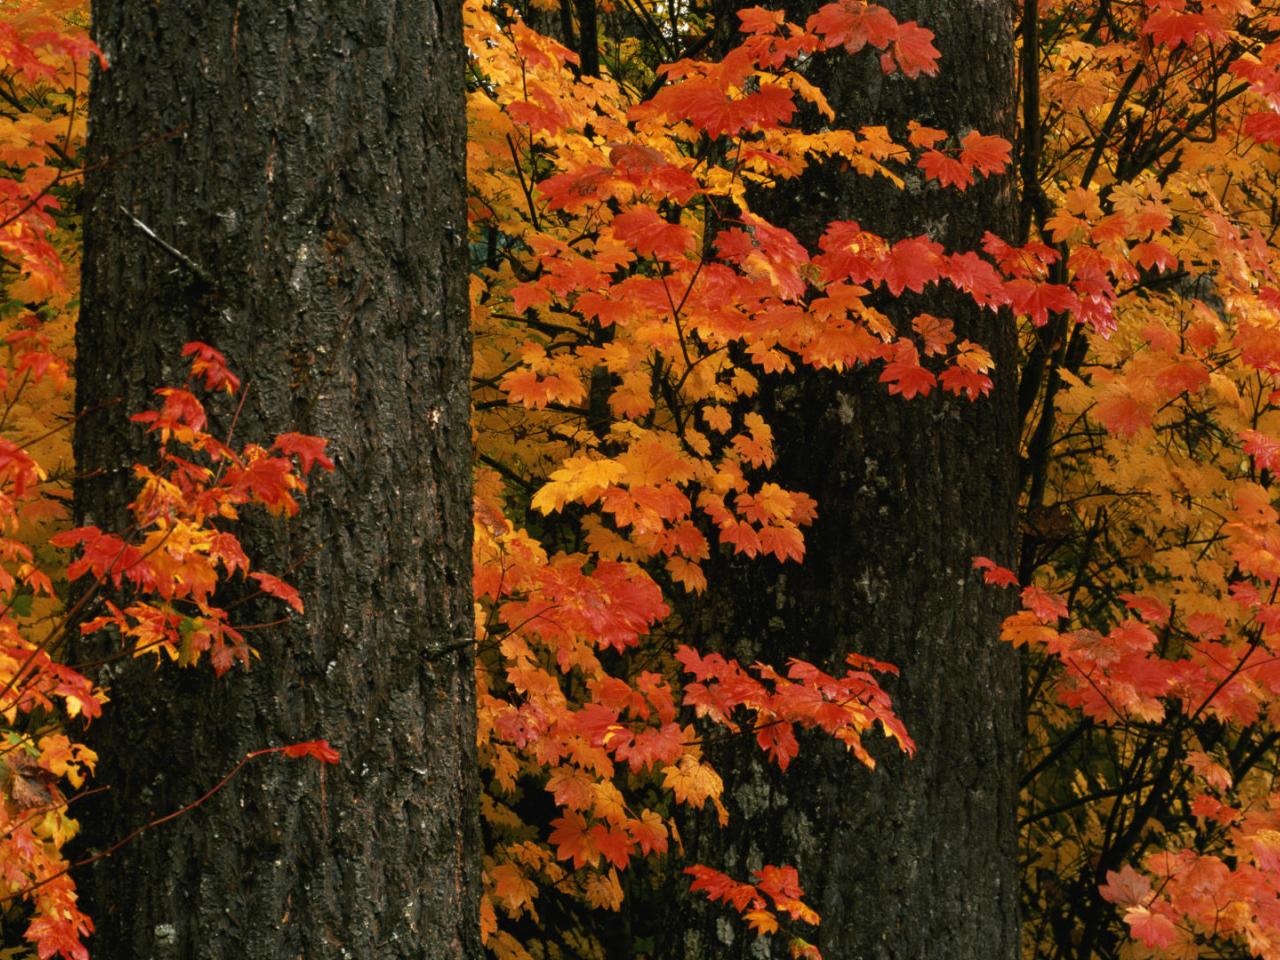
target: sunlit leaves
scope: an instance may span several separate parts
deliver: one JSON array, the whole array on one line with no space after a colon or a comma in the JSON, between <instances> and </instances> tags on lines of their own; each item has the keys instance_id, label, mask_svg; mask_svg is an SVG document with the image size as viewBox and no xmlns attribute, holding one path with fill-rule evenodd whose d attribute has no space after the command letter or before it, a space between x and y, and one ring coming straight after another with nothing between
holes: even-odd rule
<instances>
[{"instance_id":1,"label":"sunlit leaves","mask_svg":"<svg viewBox=\"0 0 1280 960\"><path fill-rule=\"evenodd\" d=\"M708 728L749 735L771 760L786 769L800 748L799 729L825 732L870 766L863 738L878 727L905 751L914 748L876 678L885 665L852 660L836 670L792 660L784 671L708 657L673 642L669 595L703 590L716 551L777 563L803 562L805 529L818 515L814 499L769 480L777 455L772 427L754 405L764 385L801 365L838 370L869 367L904 401L940 389L973 401L991 391L994 360L981 345L957 338L950 320L925 314L900 331L874 303L947 285L992 310L1008 304L1011 273L985 252L948 251L926 235L888 240L850 223L832 224L814 251L752 207L757 193L823 159L902 185L914 153L880 128L802 132L788 127L803 104L833 121L829 105L802 73L808 57L871 47L882 55L881 68L911 77L937 72L932 34L877 7L848 0L824 7L803 26L761 7L740 12L741 40L718 61L687 58L658 69L647 101L614 76L575 77L571 53L514 18L473 0L465 8L471 56L470 145L475 435L480 456L475 529L480 758L488 789L484 814L494 836L489 848L485 929L491 951L519 955L503 925L534 910L528 882L607 910L622 896L616 878L636 857L673 849L670 809L683 805L724 820L723 783L700 749ZM793 874L769 872L760 877L761 905L745 904L744 919L758 933L780 932L790 921L817 922L800 905ZM940 132L927 146L950 150L963 171L955 186L1004 171L1010 146L978 131ZM525 823L529 791L555 802L555 815ZM817 949L793 935L792 955L814 957Z\"/></svg>"}]
</instances>

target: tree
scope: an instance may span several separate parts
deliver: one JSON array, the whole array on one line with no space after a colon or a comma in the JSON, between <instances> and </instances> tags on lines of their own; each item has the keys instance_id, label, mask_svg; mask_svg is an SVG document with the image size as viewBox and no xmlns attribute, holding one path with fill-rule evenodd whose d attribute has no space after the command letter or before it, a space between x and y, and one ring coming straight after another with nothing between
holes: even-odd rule
<instances>
[{"instance_id":1,"label":"tree","mask_svg":"<svg viewBox=\"0 0 1280 960\"><path fill-rule=\"evenodd\" d=\"M126 529L132 462L149 448L127 416L168 380L182 342L205 339L227 352L246 380L242 408L224 411L220 431L258 437L289 427L329 438L336 472L314 484L304 520L246 522L242 541L301 588L306 619L250 634L262 654L245 676L219 679L193 671L158 677L144 659L109 668L112 714L92 730L109 793L87 814L89 844L104 847L147 819L190 803L255 746L326 735L343 751L344 763L317 782L314 770L254 768L192 815L117 852L83 884L99 931L93 951L99 957L478 956L477 877L469 540L468 338L463 207L462 48L456 5L311 2L286 8L128 3L95 4L93 32L112 65L94 76L86 197L83 305L77 330L77 402L87 411L75 433L77 514L106 528Z\"/></svg>"},{"instance_id":2,"label":"tree","mask_svg":"<svg viewBox=\"0 0 1280 960\"><path fill-rule=\"evenodd\" d=\"M693 850L695 889L738 907L758 934L813 920L788 865L798 854L823 899L820 933L838 956L870 948L849 932L858 926L920 955L942 929L972 955L1016 949L1015 786L1018 716L1016 659L993 643L1001 603L969 569L974 552L1012 553L1014 445L1011 332L963 301L1000 304L996 270L968 250L1011 204L1008 188L992 187L964 201L893 200L865 186L876 173L893 183L914 149L935 148L917 166L933 181L944 149L963 183L1002 168L1009 144L970 127L1008 121L1011 61L992 55L991 75L937 87L936 116L956 123L957 141L907 124L918 105L915 77L936 70L930 33L879 8L837 3L793 20L755 7L736 15L743 32L712 60L680 59L656 76L619 57L610 80L572 76L571 52L481 4L468 5L475 19L472 176L477 247L477 420L483 470L477 593L487 612L482 637L481 757L487 771L490 902L518 925L554 909L575 918L558 925L583 937L567 895L616 910L625 890L646 904L645 881L617 876L638 852L668 852L672 834ZM868 832L823 834L846 793L855 818L869 790L832 782L852 751L870 765L862 737L875 724L908 743L851 632L873 616L853 600L861 570L841 546L902 552L875 580L895 617L922 605L954 626L953 603L974 614L970 632L886 656L918 666L918 716L936 754L902 800L916 870L935 862L941 879L864 865L866 887L902 897L887 928L839 910L846 891L823 853L850 855L840 868L856 875L857 848L876 851ZM862 126L852 109L856 80L833 84L855 133L828 112L808 135L789 129L795 108L825 111L810 60L842 47L826 78L853 77L843 56L870 43L885 52L870 68L913 90L883 109L899 130ZM625 936L596 935L620 955L647 940L657 956L746 955L761 949L719 916L689 929L690 910L661 908L656 926L631 913ZM881 459L890 486L871 507L874 530L840 484L847 457ZM777 807L762 802L760 782L734 758L737 745L789 771ZM973 805L952 777L955 752L972 755L991 792ZM796 759L795 731L806 726L835 736L838 758ZM945 309L965 337L987 337L1008 366L1001 390L987 400L989 357L937 315ZM974 829L940 857L931 848L939 809ZM957 884L973 855L1003 864L976 898ZM873 232L847 221L860 190L891 208ZM907 219L950 210L946 253ZM903 457L896 428L916 431L945 462ZM680 805L705 810L706 832L662 817ZM926 538L917 581L898 587L916 536ZM958 406L909 398L937 386L967 398ZM488 931L498 956L523 956L505 928ZM812 832L778 828L777 813L787 801ZM547 838L538 831L546 792L558 807ZM786 935L772 949L810 955L802 936ZM825 495L814 537L804 544L816 491ZM941 379L921 365L918 352L946 357ZM682 725L673 706L680 699L707 723ZM912 297L944 279L956 296ZM674 805L642 774L656 764ZM950 502L956 515L946 538L936 508ZM900 531L890 501L920 524ZM941 697L949 714L929 714L927 696ZM728 844L705 837L729 820ZM975 31L1009 30L996 14ZM913 909L924 930L904 933ZM897 884L923 888L912 901ZM752 573L729 558L752 557Z\"/></svg>"},{"instance_id":3,"label":"tree","mask_svg":"<svg viewBox=\"0 0 1280 960\"><path fill-rule=\"evenodd\" d=\"M994 624L1002 587L1021 586L1021 605L999 632L1023 656L1029 735L1021 808L1025 956L1277 954L1280 796L1275 793L1280 519L1273 505L1280 454L1275 223L1280 51L1273 12L1228 0L1134 5L1025 4L1020 17L1019 218L998 183L1011 143L970 129L974 106L1001 110L1007 60L973 60L986 36L959 45L967 73L937 82L933 32L859 0L782 13L636 1L534 0L523 11L467 0L477 473L474 537L479 739L486 849L479 932L501 960L538 954L817 954L801 882L818 893L822 943L840 953L1011 952L1009 794L959 803L956 778L1009 777L1010 711L982 738L972 684L985 670L1008 700L1011 659L955 629L958 609ZM200 469L178 458L205 409L179 389L147 421L174 489L149 474L134 507L154 555L114 569L124 543L89 529L58 534L57 412L68 289L58 272L55 200L67 198L83 42L56 30L62 0L37 0L0 39L5 102L24 112L0 144L0 241L6 286L0 456L0 736L0 861L13 899L31 903L27 939L75 958L84 926L61 847L76 830L60 786L78 789L94 763L72 718L102 706L76 666L59 663L64 581L91 572L86 604L116 578L153 593L145 572L161 569L187 594L218 578L185 559L192 488ZM319 448L297 434L219 467L212 484L281 508ZM92 658L152 649L189 664L212 639L216 618L161 609L162 641L108 606L90 628L121 627L130 640ZM203 336L235 317L206 262L164 239L137 210L130 226L167 258ZM673 894L682 869L693 890L740 913L749 931L681 903L657 925L634 909L603 921L594 913ZM951 834L973 827L1004 870L961 869ZM1012 469L1006 421L1023 423L1018 551L1011 542ZM187 346L214 387L227 376L215 351ZM334 755L318 741L239 754ZM906 673L858 653L897 635L911 640L883 653ZM249 419L228 406L218 427L243 439ZM218 588L219 604L252 610L235 583ZM880 773L864 778L818 730ZM83 552L64 572L53 548L79 543ZM907 431L930 442L929 457L899 442ZM968 491L977 464L1001 481ZM280 582L253 573L265 593L291 598ZM267 464L290 482L249 484ZM1017 322L1018 353L995 311ZM878 725L892 741L881 751L866 736ZM273 524L260 540L283 545L289 536ZM225 668L239 647L209 651ZM861 862L896 832L881 861ZM905 555L902 528L922 532Z\"/></svg>"},{"instance_id":4,"label":"tree","mask_svg":"<svg viewBox=\"0 0 1280 960\"><path fill-rule=\"evenodd\" d=\"M850 651L891 662L902 672L887 688L918 749L913 757L879 749L876 771L851 763L839 742L805 742L785 774L741 739L711 750L724 781L731 827L682 831L692 858L742 876L763 863L795 862L821 920L818 943L826 956L872 958L937 956L992 958L1018 955L1018 873L1015 820L1021 729L1020 673L1014 653L993 643L1004 607L970 568L973 555L1014 556L1017 437L1013 405L1017 368L1011 319L939 287L881 303L901 332L921 313L953 320L956 335L983 344L996 359L992 394L975 402L942 394L908 400L887 394L875 371L848 373L801 371L765 381L758 410L775 430L778 483L813 496L818 511L799 566L729 561L709 566L707 597L687 606L695 645L730 653L743 662L798 657L819 664L840 663ZM1014 138L1014 62L1008 11L997 4L889 3L896 18L928 25L942 54L936 78L886 78L869 58L851 67L830 57L805 72L827 95L841 127L883 126L904 142L915 124L941 128L957 138L972 130ZM883 180L873 183L831 163L810 170L761 204L764 213L813 249L828 219L850 219L893 241L923 236L954 252L979 249L985 233L1012 236L1014 193L1008 176L990 179L961 193L918 175L903 191ZM757 956L750 940L710 918L679 933L685 956Z\"/></svg>"}]
</instances>

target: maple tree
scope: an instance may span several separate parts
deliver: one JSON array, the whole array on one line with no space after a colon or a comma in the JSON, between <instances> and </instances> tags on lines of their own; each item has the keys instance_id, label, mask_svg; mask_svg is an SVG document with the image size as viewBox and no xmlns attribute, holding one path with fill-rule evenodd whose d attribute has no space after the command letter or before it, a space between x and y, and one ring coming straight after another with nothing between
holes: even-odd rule
<instances>
[{"instance_id":1,"label":"maple tree","mask_svg":"<svg viewBox=\"0 0 1280 960\"><path fill-rule=\"evenodd\" d=\"M76 404L68 394L74 290L59 287L56 306L33 318L31 281L6 275L9 290L27 309L16 319L5 437L46 439L50 419L61 446L39 461L58 476L26 499L50 489L64 526L70 485L83 529L56 538L81 550L65 574L89 588L53 586L88 629L83 639L51 648L94 677L92 706L108 690L111 701L84 734L92 753L60 737L46 708L30 729L45 751L5 785L22 854L38 829L39 859L4 856L14 937L20 934L18 900L34 898L29 934L40 956L161 956L176 950L277 956L266 927L297 953L327 952L340 936L360 955L377 955L388 936L439 957L479 952L468 859L445 856L474 819L468 797L472 686L469 662L449 646L470 631L466 470L427 490L428 463L465 462L465 290L461 238L442 239L431 266L428 232L407 269L359 249L374 241L367 204L325 200L327 223L288 248L301 262L288 281L295 302L257 300L249 316L271 318L273 336L230 336L191 314L193 303L219 320L277 285L226 262L236 247L222 234L211 252L181 237L194 189L175 190L148 169L209 172L213 166L177 158L191 126L151 114L156 86L141 74L171 52L175 69L201 86L180 49L148 28L149 51L131 28L114 31L98 9L94 27L111 65L95 73L90 101L96 120L86 161L79 158L89 44L84 11L68 4L21 3L37 25L19 39L51 66L47 78L9 75L16 108L75 121L54 164L45 149L50 117L27 117L4 133L24 141L5 161L59 167L53 178L18 178L38 200L4 225L33 247L22 217L73 254L62 274L75 275L76 216L33 221L61 200L86 213L83 306L75 328ZM461 120L460 37L437 50L431 38L451 31L427 15L414 42L403 20L396 24L409 48L433 52L404 94L432 101L429 75L454 76L459 110L443 114L407 166L436 171L439 181L406 183L394 206L418 194L424 209L461 222L461 142L446 129ZM296 201L320 195L295 158L338 153L307 148L271 160L272 202L263 216L278 227L294 222ZM413 485L393 505L420 537L394 538L395 525L370 526L351 505L369 501L364 486L381 478ZM188 344L196 382L236 397L202 406L195 386L176 383L179 346L194 337L217 340L237 353L238 382L212 347ZM225 228L253 221L251 179L240 175L224 205L206 188L203 213ZM274 47L251 15L229 25L225 63L254 64L252 36L275 65ZM71 797L82 825L75 872L63 873L58 847L76 831L54 773L76 786L96 759L96 782ZM136 647L191 666L207 651L219 673L235 665L235 683L195 670L159 675L127 655ZM382 870L352 879L351 863L375 864L379 843L420 854L395 885ZM316 733L332 730L344 763L322 774L249 761L272 754L334 762L340 754ZM315 467L334 468L301 517L282 524ZM423 424L416 442L400 448L362 415L376 410L399 438L403 420ZM305 423L330 436L331 444L286 431L270 450L238 442ZM367 300L370 270L399 285L395 310ZM404 903L435 876L453 896L433 899L417 917ZM385 337L405 339L401 383L386 375ZM303 355L323 354L333 348L307 385L289 393ZM164 382L159 409L140 418L153 440L126 419ZM430 338L412 332L447 293L453 298ZM191 884L180 851L196 851L195 836L209 843L196 857L205 879ZM288 311L308 325L295 333L303 354L283 352ZM27 275L46 263L6 247L6 264ZM397 406L432 397L433 419L411 418ZM440 798L407 782L413 775L449 794L437 811L417 807ZM51 791L47 811L32 805L27 780ZM199 288L214 274L237 279L234 291ZM261 264L261 238L244 233L242 251ZM306 125L340 115L338 101L307 115ZM360 330L370 351L354 356L343 337ZM305 595L307 617L291 624L273 602L301 609ZM109 105L139 103L122 108L135 127L109 120ZM404 768L393 778L367 773L389 769L388 750ZM168 29L179 29L189 11L169 9ZM40 676L80 676L52 661ZM146 10L112 4L111 15L128 18ZM43 700L77 692L27 687ZM382 380L366 379L368 358L381 362ZM125 266L143 275L137 284L117 282ZM209 106L211 90L203 88L185 102ZM161 208L175 198L184 204L175 221ZM263 519L237 506L252 502L268 508ZM85 192L59 190L84 173ZM377 889L368 897L352 895L360 881ZM350 127L341 119L326 127L345 137ZM338 228L360 222L359 240ZM246 134L237 106L229 120ZM191 897L179 911L167 897ZM373 818L350 816L362 803ZM239 514L236 538L224 528Z\"/></svg>"},{"instance_id":2,"label":"maple tree","mask_svg":"<svg viewBox=\"0 0 1280 960\"><path fill-rule=\"evenodd\" d=\"M136 827L105 851L70 862L64 849L80 830L67 808L102 789L85 786L96 765L97 753L72 739L81 723L100 717L109 696L92 678L101 665L67 662L76 637L113 629L110 659L157 656L190 667L207 655L218 675L254 655L244 633L255 627L235 622L213 590L237 573L257 594L274 596L300 612L302 600L289 583L252 567L227 521L244 505L292 515L314 464L331 469L322 439L282 433L270 451L251 443L238 451L208 432L204 405L192 390L236 392L239 384L220 353L204 344L188 343L181 352L191 360L191 388L161 388L159 408L131 418L163 439L156 467L136 465L130 525L120 536L91 526L69 529L70 434L74 405L68 373L76 288L74 219L62 212L83 132L83 98L89 60L99 54L78 23L78 5L25 4L0 29L1 75L14 116L7 119L0 183L0 239L7 299L0 319L5 347L0 510L3 524L0 625L0 709L3 724L4 803L0 806L0 863L6 919L40 957L88 958L84 943L94 924L80 907L72 870L108 855L148 831L199 806L250 760L275 753L336 763L338 755L324 740L258 749L246 755L205 797Z\"/></svg>"},{"instance_id":3,"label":"maple tree","mask_svg":"<svg viewBox=\"0 0 1280 960\"><path fill-rule=\"evenodd\" d=\"M948 145L942 132L914 124L897 143L884 127L808 132L789 125L801 107L832 117L825 99L795 66L831 48L842 58L868 44L881 50L874 69L915 79L936 67L931 34L878 8L831 5L801 23L758 8L738 14L743 33L718 61L689 59L622 83L575 69L575 54L506 14L472 3L471 171L474 246L484 253L474 285L476 424L479 460L476 562L480 601L480 758L489 770L486 931L498 956L525 956L520 936L544 909L581 918L572 901L618 910L640 854L673 854L695 838L679 824L681 806L729 818L725 781L706 764L724 738L749 745L783 770L797 757L799 730L818 729L871 766L863 735L875 720L909 750L911 744L878 684L886 666L845 651L816 665L761 645L741 660L693 648L683 639L713 575L725 578L724 553L756 558L765 578L805 557L801 530L813 522L814 500L773 480L776 451L769 383L802 364L838 373L869 364L876 393L897 404L937 391L967 406L991 390L989 353L923 308L897 327L882 306L941 282L978 312L1009 301L1000 269L971 250L948 250L925 234L887 240L849 220L813 227L805 244L764 216L766 186L834 159L897 186L909 175L965 188L1001 169L1010 144L973 129ZM794 886L767 888L788 862L696 866L695 889L742 911L750 927L796 955L813 955L813 912ZM626 951L600 921L569 925L577 942ZM1001 842L1013 858L1012 802ZM665 932L679 936L693 916L686 910ZM706 608L731 623L730 600ZM725 942L704 941L698 952L725 952ZM559 809L546 819L545 792Z\"/></svg>"},{"instance_id":4,"label":"maple tree","mask_svg":"<svg viewBox=\"0 0 1280 960\"><path fill-rule=\"evenodd\" d=\"M839 955L885 937L918 954L946 929L951 949L1012 956L1017 654L1024 658L1028 714L1020 815L1024 862L1022 953L1033 957L1279 955L1274 638L1277 450L1274 225L1280 100L1275 12L1244 2L1026 3L1014 42L992 41L1004 27L936 5L790 4L784 11L583 0L512 7L466 0L469 215L472 260L475 662L485 859L478 932L496 957L750 954ZM54 305L10 343L17 416L60 383L69 319L50 230L77 109L28 99L12 152L4 247L18 297ZM121 218L102 200L98 220L145 247L166 277L161 304L195 306L195 333L239 346L236 321L270 298L228 290L222 272L239 266L156 197ZM324 220L324 243L295 232L260 277L344 287L368 240L353 221ZM356 335L343 325L333 337L290 327L288 363L255 367L248 418L262 424ZM224 665L245 649L221 629L123 606L96 622L191 660L207 644ZM159 181L187 131L159 122L122 129L114 155L136 150ZM94 759L61 733L37 742L39 768L75 784ZM83 62L91 48L66 37L71 7L34 6L61 39L16 65ZM78 572L108 582L125 542L84 531ZM98 701L51 658L39 695L87 712ZM207 603L213 581L186 558L150 583ZM198 431L192 394L170 387L152 432ZM628 915L626 944L597 913L674 902L653 924ZM121 506L123 479L90 443L76 451ZM956 864L987 851L1006 866L960 890ZM236 202L200 212L209 238L239 231ZM8 476L17 502L44 483L14 449ZM38 618L46 611L20 536L11 556ZM470 667L456 611L437 659ZM38 944L75 951L75 934L34 927ZM1019 50L1021 128L1012 130L1012 59ZM461 242L460 223L426 218L444 246ZM200 470L172 460L185 503ZM466 819L441 832L456 848L473 844ZM241 480L279 508L288 490ZM953 922L957 896L989 906ZM305 470L316 448L283 441ZM455 446L435 464L465 474ZM258 578L264 591L295 599L276 579ZM690 911L678 884L716 912ZM745 920L746 935L724 925L725 908ZM58 862L58 807L46 855ZM979 795L955 783L965 762ZM72 123L51 137L48 110ZM354 597L383 596L358 576ZM84 386L82 409L108 395ZM963 843L938 839L964 821ZM218 377L217 353L195 354Z\"/></svg>"},{"instance_id":5,"label":"maple tree","mask_svg":"<svg viewBox=\"0 0 1280 960\"><path fill-rule=\"evenodd\" d=\"M1272 458L1275 295L1275 11L1264 5L1207 3L1197 6L1150 4L1090 24L1077 13L1045 14L1038 71L1043 107L1029 100L1037 146L1023 159L1037 186L1024 192L1023 219L1057 254L1054 269L1073 286L1079 304L1031 339L1021 401L1028 440L1026 530L1018 565L1026 609L1005 624L1006 639L1030 650L1032 715L1022 820L1029 850L1027 952L1035 956L1103 956L1128 939L1155 956L1278 955L1270 820L1276 807L1270 617L1276 575L1267 558L1274 533Z\"/></svg>"},{"instance_id":6,"label":"maple tree","mask_svg":"<svg viewBox=\"0 0 1280 960\"><path fill-rule=\"evenodd\" d=\"M1032 865L1026 876L1024 950L1046 956L1105 955L1130 936L1139 950L1182 956L1235 943L1257 955L1271 955L1270 750L1265 642L1272 593L1270 476L1276 443L1266 429L1274 368L1272 268L1275 105L1273 14L1248 4L1149 4L1129 8L1027 5L1022 17L1021 222L976 259L996 269L988 303L1007 304L1020 321L1018 412L1024 426L1022 549L979 563L993 583L1024 584L1025 611L1008 620L1003 637L1036 657L1027 693L1032 712L1022 820ZM616 281L619 262L596 255L598 286L583 297L564 245L537 246L555 211L624 218L620 239L676 277L682 257L700 263L708 244L682 232L684 204L669 179L659 217L629 217L614 183L631 172L622 133L635 134L648 107L633 111L627 127L608 127L593 114L580 166L559 160L577 109L595 110L601 86L585 79L564 99L522 60L521 89L505 145L516 162L526 141L529 155L508 195L517 208L517 227L481 206L490 270L532 250L544 264L517 275L513 322L542 333L560 354L531 348L527 331L488 387L556 415L512 457L491 456L514 497L522 485L549 507L578 501L623 521L586 519L590 549L606 544L625 560L645 558L612 536L646 517L613 487L628 486L625 464L604 468L599 455L552 463L539 480L521 474L554 442L611 453L608 413L625 414L630 400L651 430L673 398L662 374L703 357L669 354L647 368L618 359L620 328L645 300L635 295L609 315L595 293ZM697 73L685 99L637 66L637 48L698 44L711 31L691 13L683 24L635 3L627 12L654 27L643 42L604 44L604 62L626 90L648 90L657 104L689 106L691 122L713 138L790 118L787 95L748 82L736 103L716 67ZM908 137L925 175L957 188L975 175L930 149L944 137L926 129ZM699 871L698 887L749 912L767 908L768 898L740 879ZM785 290L784 265L766 238L785 237L750 220L743 252ZM727 358L775 373L811 357L778 339L771 352L727 349ZM584 318L599 324L592 374L572 372L573 338ZM757 182L797 176L802 164L770 141L772 157L750 170ZM906 396L934 383L917 362L881 374ZM746 174L737 193L697 224L716 239L724 228L714 218L753 194ZM685 347L686 304L676 295L668 303L677 347ZM754 9L741 20L748 33L767 34L782 22ZM674 578L687 570L673 539L656 545ZM736 157L732 149L670 152L701 164ZM553 726L529 725L521 715L515 743L541 742ZM713 635L731 621L734 592L712 609ZM813 394L778 392L803 417L814 415ZM481 393L481 436L503 432L484 415L502 405ZM602 233L591 219L572 233L574 244L597 244ZM739 518L722 514L715 524L740 549ZM908 261L922 270L917 290L933 279L925 245ZM507 906L527 913L536 895L527 883ZM735 582L736 602L768 582L764 576ZM800 793L833 774L825 767L806 769ZM896 296L912 286L867 272ZM761 847L759 827L738 837L742 847ZM530 514L540 532L573 537ZM721 563L710 546L698 572ZM849 412L870 409L864 387ZM482 73L482 112L494 90ZM525 861L523 874L543 869L544 858ZM839 16L855 19L863 7L845 4ZM561 35L572 38L573 17L562 17ZM841 510L838 492L818 508ZM564 858L584 867L576 847Z\"/></svg>"}]
</instances>

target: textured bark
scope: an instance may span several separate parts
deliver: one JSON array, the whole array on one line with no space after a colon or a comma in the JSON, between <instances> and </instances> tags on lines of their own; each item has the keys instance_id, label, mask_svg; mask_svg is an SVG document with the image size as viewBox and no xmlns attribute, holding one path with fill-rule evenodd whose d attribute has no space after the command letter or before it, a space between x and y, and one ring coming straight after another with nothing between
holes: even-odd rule
<instances>
[{"instance_id":1,"label":"textured bark","mask_svg":"<svg viewBox=\"0 0 1280 960\"><path fill-rule=\"evenodd\" d=\"M342 766L320 772L313 762L258 761L198 811L153 831L100 864L82 883L97 929L94 958L289 958L467 958L480 956L472 660L458 642L471 638L469 369L464 192L463 58L459 4L434 0L295 0L289 3L95 1L93 32L113 65L93 83L82 315L78 329L77 398L83 408L123 400L82 420L75 435L80 518L119 530L133 486L127 466L148 450L125 413L142 408L152 388L184 377L179 346L201 338L226 352L249 389L235 439L260 439L290 428L330 438L336 473L317 478L302 514L292 521L250 520L239 529L251 557L299 586L308 605L305 619L250 635L263 656L248 675L122 661L101 678L112 687L108 716L91 730L107 799L81 809L92 846L103 847L135 825L193 801L251 748L325 736L343 752ZM149 239L127 216L138 218L182 256Z\"/></svg>"},{"instance_id":2,"label":"textured bark","mask_svg":"<svg viewBox=\"0 0 1280 960\"><path fill-rule=\"evenodd\" d=\"M836 743L809 736L788 773L781 776L748 740L718 744L710 750L725 779L732 822L724 832L705 818L683 830L690 857L744 878L763 863L798 863L809 900L822 917L818 944L832 960L1011 960L1017 956L1016 776L1022 728L1018 660L996 640L1005 600L969 568L975 553L1013 561L1017 441L1014 404L1016 377L1012 322L933 289L884 306L900 325L922 310L955 319L957 334L988 346L999 364L994 395L975 403L939 395L908 401L889 396L873 371L841 376L811 372L770 379L759 403L778 441L780 482L815 495L820 511L803 565L720 561L705 601L687 615L701 645L731 651L745 662L801 657L840 673L845 654L856 651L898 664L902 678L886 683L920 750L911 761L884 747L877 771L864 770ZM937 33L943 72L935 79L884 78L874 57L822 59L808 71L827 93L842 125L885 124L903 140L909 118L960 135L972 129L1012 138L1014 75L1009 7L989 0L908 0L888 4L899 20L917 20ZM828 168L811 172L761 207L812 246L826 221L848 218L895 240L924 233L953 250L973 249L986 231L1012 235L1012 199L1007 176L960 194L912 181L901 192ZM662 956L749 958L788 956L786 939L756 940L722 911L695 907L696 922L672 920Z\"/></svg>"}]
</instances>

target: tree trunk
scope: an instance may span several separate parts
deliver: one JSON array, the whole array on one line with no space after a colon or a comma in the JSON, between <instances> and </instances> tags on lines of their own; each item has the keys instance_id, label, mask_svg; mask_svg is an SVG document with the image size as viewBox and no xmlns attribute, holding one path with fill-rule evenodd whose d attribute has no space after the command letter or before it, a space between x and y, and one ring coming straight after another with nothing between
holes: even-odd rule
<instances>
[{"instance_id":1,"label":"tree trunk","mask_svg":"<svg viewBox=\"0 0 1280 960\"><path fill-rule=\"evenodd\" d=\"M1018 955L1017 776L1022 723L1019 663L996 637L1008 598L985 586L969 565L975 553L1013 562L1016 497L1015 342L1012 322L932 288L883 306L901 327L920 311L955 319L957 335L985 345L997 360L994 394L975 403L937 394L908 401L889 396L874 369L841 376L810 372L770 379L759 403L777 438L779 483L814 495L820 507L802 565L719 560L707 597L689 614L691 631L702 646L733 652L745 663L801 657L839 674L846 654L854 651L897 664L902 676L886 684L919 749L913 760L877 747L878 770L862 769L838 744L810 736L785 776L769 765L749 737L709 750L723 775L732 820L724 832L705 818L682 830L691 858L745 879L763 863L798 863L809 900L822 917L818 944L828 960L1012 960ZM885 123L903 143L910 119L960 135L972 129L1013 139L1014 62L1008 6L986 0L912 0L888 4L899 20L917 20L935 32L943 58L938 78L883 77L875 57L824 57L808 73L827 93L843 127ZM925 233L951 250L974 249L985 231L1012 236L1012 196L1007 175L958 193L912 180L902 192L825 167L756 206L812 246L826 221L849 218L893 240ZM699 921L668 925L684 931L662 956L752 958L788 956L785 937L765 946L718 908L698 907Z\"/></svg>"},{"instance_id":2,"label":"tree trunk","mask_svg":"<svg viewBox=\"0 0 1280 960\"><path fill-rule=\"evenodd\" d=\"M316 478L302 513L292 521L247 520L238 530L255 562L298 585L307 603L306 617L250 636L262 655L249 674L155 668L148 659L122 661L102 678L112 692L106 718L91 729L107 798L81 809L92 846L103 847L141 823L195 800L251 748L327 736L344 755L337 769L271 759L252 765L204 806L104 859L81 883L96 924L95 959L471 958L479 956L477 909L479 882L471 651L469 362L464 195L464 59L458 3L309 0L286 4L95 0L94 35L112 64L92 85L83 308L77 335L78 404L86 409L120 397L76 426L80 519L121 530L134 483L127 467L148 448L126 415L149 404L151 388L184 379L179 345L196 338L221 348L246 382L247 400L234 430L238 442L292 429L328 437L336 472ZM179 254L145 235L134 216Z\"/></svg>"}]
</instances>

